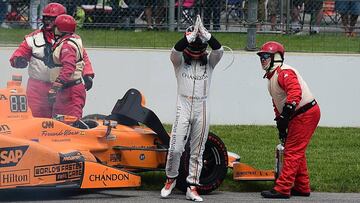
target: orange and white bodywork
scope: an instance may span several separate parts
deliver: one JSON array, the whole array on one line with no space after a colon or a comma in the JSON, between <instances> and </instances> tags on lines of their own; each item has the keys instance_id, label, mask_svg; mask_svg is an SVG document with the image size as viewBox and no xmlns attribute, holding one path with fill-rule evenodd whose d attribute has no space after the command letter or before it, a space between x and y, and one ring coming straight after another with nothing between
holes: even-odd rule
<instances>
[{"instance_id":1,"label":"orange and white bodywork","mask_svg":"<svg viewBox=\"0 0 360 203\"><path fill-rule=\"evenodd\" d=\"M260 170L253 167L247 164L243 163L240 162L240 156L234 153L230 152L228 152L228 158L229 156L228 163L228 167L233 169L233 179L239 181L271 181L275 180L275 174L274 170Z\"/></svg>"},{"instance_id":2,"label":"orange and white bodywork","mask_svg":"<svg viewBox=\"0 0 360 203\"><path fill-rule=\"evenodd\" d=\"M12 80L7 83L7 87L0 90L0 189L41 186L42 187L51 187L102 188L139 187L142 179L134 172L150 170L161 170L165 169L167 151L169 144L169 136L155 113L145 107L145 99L138 90L131 89L116 103L110 115L99 118L94 117L77 120L70 116L60 115L53 118L34 118L28 106L25 90L21 85L21 76L14 76ZM209 150L212 158L217 161L216 170L208 172L209 177L216 176L213 183L221 183L224 177L217 176L219 171L227 174L221 169L230 167L234 169L235 179L245 179L250 180L249 174L259 176L255 169L244 168L238 155L226 151L225 145L214 141L210 146L217 150L224 149L224 153ZM221 160L218 155L223 155ZM272 177L271 171L268 178ZM205 159L203 163L209 163Z\"/></svg>"},{"instance_id":3,"label":"orange and white bodywork","mask_svg":"<svg viewBox=\"0 0 360 203\"><path fill-rule=\"evenodd\" d=\"M260 170L253 167L244 163L237 162L233 163L233 179L239 181L271 181L275 180L275 174L274 170Z\"/></svg>"},{"instance_id":4,"label":"orange and white bodywork","mask_svg":"<svg viewBox=\"0 0 360 203\"><path fill-rule=\"evenodd\" d=\"M161 143L152 130L145 127L133 127L118 125L112 129L110 135L105 135L109 127L98 121L94 121L96 125L89 129L77 128L55 119L32 117L31 111L27 105L25 90L21 85L21 79L13 78L7 85L6 89L0 89L0 189L21 187L71 185L81 188L105 188L128 187L138 187L141 183L140 177L128 171L138 168L162 168L165 164L166 151L124 150L118 148L136 148L140 146L144 149L155 149L157 143ZM117 168L120 165L122 169Z\"/></svg>"}]
</instances>

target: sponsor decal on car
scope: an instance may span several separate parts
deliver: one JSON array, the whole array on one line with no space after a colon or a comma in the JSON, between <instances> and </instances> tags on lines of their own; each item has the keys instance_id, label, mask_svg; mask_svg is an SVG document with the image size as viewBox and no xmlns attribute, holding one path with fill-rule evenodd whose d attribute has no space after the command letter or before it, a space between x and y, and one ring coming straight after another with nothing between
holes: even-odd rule
<instances>
[{"instance_id":1,"label":"sponsor decal on car","mask_svg":"<svg viewBox=\"0 0 360 203\"><path fill-rule=\"evenodd\" d=\"M0 100L7 100L6 96L2 94L0 94Z\"/></svg>"},{"instance_id":2,"label":"sponsor decal on car","mask_svg":"<svg viewBox=\"0 0 360 203\"><path fill-rule=\"evenodd\" d=\"M27 114L23 115L25 114L11 114L6 117L9 119L24 119L28 118L28 115Z\"/></svg>"},{"instance_id":3,"label":"sponsor decal on car","mask_svg":"<svg viewBox=\"0 0 360 203\"><path fill-rule=\"evenodd\" d=\"M65 138L61 139L51 139L52 142L69 142L72 140L69 138Z\"/></svg>"},{"instance_id":4,"label":"sponsor decal on car","mask_svg":"<svg viewBox=\"0 0 360 203\"><path fill-rule=\"evenodd\" d=\"M5 186L18 185L22 185L29 184L30 182L30 169L25 169L27 170L6 171L0 173L0 186Z\"/></svg>"},{"instance_id":5,"label":"sponsor decal on car","mask_svg":"<svg viewBox=\"0 0 360 203\"><path fill-rule=\"evenodd\" d=\"M9 126L5 124L1 124L0 127L0 134L11 134L11 131Z\"/></svg>"},{"instance_id":6,"label":"sponsor decal on car","mask_svg":"<svg viewBox=\"0 0 360 203\"><path fill-rule=\"evenodd\" d=\"M120 162L121 160L121 154L117 153L115 154L110 154L110 162Z\"/></svg>"},{"instance_id":7,"label":"sponsor decal on car","mask_svg":"<svg viewBox=\"0 0 360 203\"><path fill-rule=\"evenodd\" d=\"M111 182L120 181L127 181L130 179L130 175L121 171L116 172L114 171L110 172L107 167L102 173L103 174L92 174L89 176L89 180L92 182L102 182L104 186L111 184Z\"/></svg>"},{"instance_id":8,"label":"sponsor decal on car","mask_svg":"<svg viewBox=\"0 0 360 203\"><path fill-rule=\"evenodd\" d=\"M54 122L52 121L43 121L42 124L42 128L46 129L50 128L54 128Z\"/></svg>"},{"instance_id":9,"label":"sponsor decal on car","mask_svg":"<svg viewBox=\"0 0 360 203\"><path fill-rule=\"evenodd\" d=\"M60 163L69 163L78 162L82 162L84 161L84 157L82 155L79 151L72 151L74 152L64 153L59 153L60 155Z\"/></svg>"},{"instance_id":10,"label":"sponsor decal on car","mask_svg":"<svg viewBox=\"0 0 360 203\"><path fill-rule=\"evenodd\" d=\"M42 130L44 131L41 131L41 135L44 136L65 136L80 135L80 131L64 130L63 130L56 132L50 132L46 130Z\"/></svg>"},{"instance_id":11,"label":"sponsor decal on car","mask_svg":"<svg viewBox=\"0 0 360 203\"><path fill-rule=\"evenodd\" d=\"M21 159L23 157L29 146L17 146L15 147L10 147L0 148L0 167L7 167L16 166Z\"/></svg>"},{"instance_id":12,"label":"sponsor decal on car","mask_svg":"<svg viewBox=\"0 0 360 203\"><path fill-rule=\"evenodd\" d=\"M10 108L11 112L27 112L27 99L25 95L10 95Z\"/></svg>"},{"instance_id":13,"label":"sponsor decal on car","mask_svg":"<svg viewBox=\"0 0 360 203\"><path fill-rule=\"evenodd\" d=\"M34 169L34 175L35 177L46 176L50 176L55 175L57 181L62 180L72 179L79 178L82 176L84 167L84 162L74 162L76 163L60 164L52 165L36 166Z\"/></svg>"}]
</instances>

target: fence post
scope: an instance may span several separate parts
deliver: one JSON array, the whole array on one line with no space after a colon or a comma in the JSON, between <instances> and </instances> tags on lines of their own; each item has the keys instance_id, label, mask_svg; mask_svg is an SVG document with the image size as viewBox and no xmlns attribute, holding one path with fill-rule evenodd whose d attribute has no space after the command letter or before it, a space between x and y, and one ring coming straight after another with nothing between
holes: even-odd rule
<instances>
[{"instance_id":1,"label":"fence post","mask_svg":"<svg viewBox=\"0 0 360 203\"><path fill-rule=\"evenodd\" d=\"M286 3L286 12L287 10L286 14L287 18L286 16L286 33L290 33L291 15L291 13L290 13L292 8L290 8L294 6L290 5L291 1L289 0L287 0Z\"/></svg>"},{"instance_id":2,"label":"fence post","mask_svg":"<svg viewBox=\"0 0 360 203\"><path fill-rule=\"evenodd\" d=\"M175 0L169 0L168 6L170 7L168 8L169 10L168 20L169 24L169 31L174 31L175 29Z\"/></svg>"},{"instance_id":3,"label":"fence post","mask_svg":"<svg viewBox=\"0 0 360 203\"><path fill-rule=\"evenodd\" d=\"M247 32L247 45L245 49L249 51L255 51L256 49L256 31L257 17L257 13L258 1L256 0L249 0L248 3L248 14L247 18L248 23Z\"/></svg>"}]
</instances>

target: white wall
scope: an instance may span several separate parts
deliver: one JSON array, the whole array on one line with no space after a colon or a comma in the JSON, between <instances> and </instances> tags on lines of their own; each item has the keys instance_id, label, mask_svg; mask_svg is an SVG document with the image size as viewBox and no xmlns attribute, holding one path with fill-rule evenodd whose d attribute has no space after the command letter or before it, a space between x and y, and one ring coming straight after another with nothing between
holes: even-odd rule
<instances>
[{"instance_id":1,"label":"white wall","mask_svg":"<svg viewBox=\"0 0 360 203\"><path fill-rule=\"evenodd\" d=\"M92 61L96 74L93 89L89 92L86 106L84 110L84 115L95 113L109 114L117 100L130 88L137 88L146 96L147 106L155 112L164 123L172 123L175 117L176 85L175 77L169 57L169 50L129 50L89 49L88 53ZM270 97L267 92L266 79L262 79L263 74L256 52L234 52L235 60L233 65L225 71L223 69L230 64L232 57L231 52L226 52L222 60L214 73L211 90L211 124L274 124L273 118L274 116ZM319 103L322 111L321 126L360 126L360 86L359 82L360 70L360 55L312 54L286 53L286 63L298 69L309 86ZM8 60L15 48L0 48L0 64L2 68L0 80L0 86L4 87L11 74L15 72L23 74L26 82L27 74L26 70L19 70L11 69Z\"/></svg>"}]
</instances>

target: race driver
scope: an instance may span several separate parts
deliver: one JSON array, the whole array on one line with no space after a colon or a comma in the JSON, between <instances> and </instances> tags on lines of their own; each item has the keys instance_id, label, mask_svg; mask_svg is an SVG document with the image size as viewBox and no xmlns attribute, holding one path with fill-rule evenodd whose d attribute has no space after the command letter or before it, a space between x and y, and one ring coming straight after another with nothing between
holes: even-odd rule
<instances>
[{"instance_id":1,"label":"race driver","mask_svg":"<svg viewBox=\"0 0 360 203\"><path fill-rule=\"evenodd\" d=\"M52 59L52 47L55 41L54 42L53 24L56 17L66 13L66 8L62 5L58 3L51 3L43 8L43 25L41 29L33 32L28 35L26 35L24 40L11 56L10 61L11 66L15 68L26 68L29 63L28 72L29 76L26 93L27 93L28 103L34 117L38 117L51 118L53 113L51 104L48 103L48 93L52 85L53 79L50 75L54 68L54 65ZM83 78L87 90L91 89L93 82L94 74L91 63L85 50L83 56L85 63L85 67L83 73Z\"/></svg>"},{"instance_id":2,"label":"race driver","mask_svg":"<svg viewBox=\"0 0 360 203\"><path fill-rule=\"evenodd\" d=\"M274 188L260 193L265 198L289 198L291 195L296 196L310 196L310 184L305 153L307 147L320 119L320 109L308 86L297 70L290 66L283 63L285 50L282 44L274 41L269 41L262 45L261 49L257 54L260 58L262 68L265 72L264 78L268 78L268 89L271 96L276 117L275 118L279 135L279 139L283 142L285 147L283 165L279 178L276 179Z\"/></svg>"},{"instance_id":3,"label":"race driver","mask_svg":"<svg viewBox=\"0 0 360 203\"><path fill-rule=\"evenodd\" d=\"M167 179L165 185L161 191L161 197L164 198L168 197L175 186L181 157L188 139L190 139L190 149L189 174L186 180L188 184L186 195L186 199L194 201L204 201L199 195L196 186L200 185L199 179L201 174L203 159L202 157L209 130L209 93L212 74L215 67L222 57L223 53L223 48L216 38L208 32L201 22L200 16L198 16L195 25L187 29L185 36L176 43L171 52L170 58L173 64L177 81L177 98L176 117L172 129L166 167L166 173ZM208 45L212 48L211 54L207 53L206 49Z\"/></svg>"},{"instance_id":4,"label":"race driver","mask_svg":"<svg viewBox=\"0 0 360 203\"><path fill-rule=\"evenodd\" d=\"M82 117L82 110L85 104L86 94L85 86L83 84L81 80L83 70L85 66L85 63L83 59L84 51L81 38L75 34L76 26L76 21L72 16L65 14L57 16L54 22L54 32L56 41L53 47L53 61L57 68L54 68L51 77L55 78L48 93L48 97L49 103L53 105L53 116L58 115L68 115L76 117L79 119Z\"/></svg>"}]
</instances>

